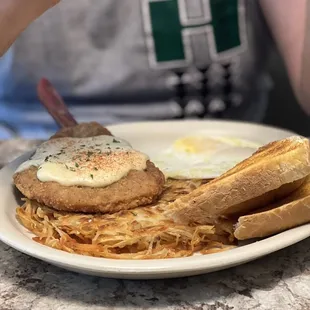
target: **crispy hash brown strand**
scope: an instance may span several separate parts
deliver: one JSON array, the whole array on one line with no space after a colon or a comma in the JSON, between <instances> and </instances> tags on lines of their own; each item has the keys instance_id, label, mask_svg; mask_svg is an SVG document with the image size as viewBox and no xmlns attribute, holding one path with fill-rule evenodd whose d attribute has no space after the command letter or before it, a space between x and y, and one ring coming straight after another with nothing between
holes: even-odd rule
<instances>
[{"instance_id":1,"label":"crispy hash brown strand","mask_svg":"<svg viewBox=\"0 0 310 310\"><path fill-rule=\"evenodd\" d=\"M178 196L187 194L201 185L202 181L176 181L168 180L163 194L160 200L156 205L130 210L108 215L90 214L81 214L56 211L43 206L36 202L27 200L23 206L17 208L17 217L24 226L37 236L33 239L43 245L73 253L91 256L118 259L156 259L182 257L189 256L199 251L204 254L219 252L234 247L232 234L225 231L220 227L215 227L210 225L188 226L177 224L163 216L163 212L170 202L174 201Z\"/></svg>"}]
</instances>

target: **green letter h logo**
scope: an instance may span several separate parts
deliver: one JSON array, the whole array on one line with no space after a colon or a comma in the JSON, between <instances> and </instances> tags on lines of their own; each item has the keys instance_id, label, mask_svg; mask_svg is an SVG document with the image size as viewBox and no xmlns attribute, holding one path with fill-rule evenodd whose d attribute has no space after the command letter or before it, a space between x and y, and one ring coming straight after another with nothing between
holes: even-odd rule
<instances>
[{"instance_id":1,"label":"green letter h logo","mask_svg":"<svg viewBox=\"0 0 310 310\"><path fill-rule=\"evenodd\" d=\"M155 68L178 68L187 66L193 62L197 65L205 65L211 62L228 58L242 50L246 35L245 34L244 5L242 0L142 0L145 30L146 31L150 65Z\"/></svg>"}]
</instances>

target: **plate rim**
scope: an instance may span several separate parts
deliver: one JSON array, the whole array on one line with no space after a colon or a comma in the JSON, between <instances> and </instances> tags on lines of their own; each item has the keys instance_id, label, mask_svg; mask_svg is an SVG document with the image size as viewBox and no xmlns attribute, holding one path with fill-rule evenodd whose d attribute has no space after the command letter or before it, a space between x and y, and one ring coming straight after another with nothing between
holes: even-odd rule
<instances>
[{"instance_id":1,"label":"plate rim","mask_svg":"<svg viewBox=\"0 0 310 310\"><path fill-rule=\"evenodd\" d=\"M151 124L156 124L163 123L167 124L169 123L173 124L180 123L184 123L201 124L206 123L234 125L241 125L260 128L273 130L281 132L285 132L292 135L298 135L304 137L306 137L292 130L284 128L274 125L257 123L255 122L251 122L244 120L231 120L209 119L184 119L180 120L176 119L169 120L155 120L147 121L143 120L139 121L131 121L113 124L108 124L106 127L111 130L124 127L140 125L141 126L147 126Z\"/></svg>"}]
</instances>

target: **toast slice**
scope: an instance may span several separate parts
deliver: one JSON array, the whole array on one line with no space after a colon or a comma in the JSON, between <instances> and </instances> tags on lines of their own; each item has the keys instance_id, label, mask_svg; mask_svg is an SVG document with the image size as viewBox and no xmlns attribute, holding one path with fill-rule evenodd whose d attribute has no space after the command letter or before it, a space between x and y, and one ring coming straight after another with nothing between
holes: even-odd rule
<instances>
[{"instance_id":1,"label":"toast slice","mask_svg":"<svg viewBox=\"0 0 310 310\"><path fill-rule=\"evenodd\" d=\"M294 192L288 197L280 201L258 210L254 213L240 217L236 225L234 235L237 239L242 240L265 237L275 234L300 225L310 222L310 177L308 177L302 186Z\"/></svg>"},{"instance_id":2,"label":"toast slice","mask_svg":"<svg viewBox=\"0 0 310 310\"><path fill-rule=\"evenodd\" d=\"M273 142L266 145L257 150L252 156L241 162L221 176L200 187L191 193L178 199L170 205L166 213L167 216L177 222L186 223L197 223L201 224L212 223L219 217L227 217L243 215L248 213L255 209L287 196L302 185L305 179L310 173L310 147L308 139L298 136L294 136L289 138Z\"/></svg>"}]
</instances>

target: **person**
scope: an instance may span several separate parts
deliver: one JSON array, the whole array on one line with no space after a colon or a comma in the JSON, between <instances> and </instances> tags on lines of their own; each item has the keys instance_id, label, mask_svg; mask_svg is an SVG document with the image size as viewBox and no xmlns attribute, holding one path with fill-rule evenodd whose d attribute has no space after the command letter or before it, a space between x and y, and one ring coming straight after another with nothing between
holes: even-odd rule
<instances>
[{"instance_id":1,"label":"person","mask_svg":"<svg viewBox=\"0 0 310 310\"><path fill-rule=\"evenodd\" d=\"M308 25L310 3L306 0L164 0L160 1L152 0L62 0L2 0L0 6L0 51L3 55L0 61L0 115L19 132L25 131L27 121L31 132L35 125L39 128L49 128L52 121L37 103L36 85L42 76L49 78L65 99L75 117L80 121L96 120L106 124L123 121L195 117L204 118L240 119L259 123L263 119L268 103L268 94L271 84L266 71L266 61L272 42L269 29L283 56L294 91L303 108L310 114L310 91L306 85L310 72L310 61L307 56L310 51Z\"/></svg>"}]
</instances>

